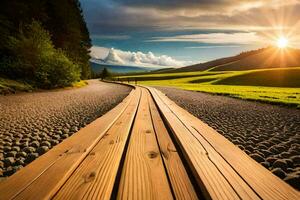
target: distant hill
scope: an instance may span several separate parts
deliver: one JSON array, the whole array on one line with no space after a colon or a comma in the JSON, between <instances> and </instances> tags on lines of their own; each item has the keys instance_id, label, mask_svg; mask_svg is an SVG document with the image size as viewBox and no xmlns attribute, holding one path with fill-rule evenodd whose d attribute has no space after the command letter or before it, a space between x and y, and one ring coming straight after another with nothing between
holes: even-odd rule
<instances>
[{"instance_id":1,"label":"distant hill","mask_svg":"<svg viewBox=\"0 0 300 200\"><path fill-rule=\"evenodd\" d=\"M153 71L158 69L157 68L145 67L129 66L117 65L113 65L98 63L91 61L90 60L91 67L93 72L96 73L103 72L101 71L105 68L111 72L116 73L124 74L129 73L147 72Z\"/></svg>"},{"instance_id":2,"label":"distant hill","mask_svg":"<svg viewBox=\"0 0 300 200\"><path fill-rule=\"evenodd\" d=\"M213 84L220 85L235 85L252 86L256 86L279 87L290 87L299 88L300 86L300 68L296 67L298 68L284 68L274 69L256 70L244 73L239 75L233 76L214 82Z\"/></svg>"},{"instance_id":3,"label":"distant hill","mask_svg":"<svg viewBox=\"0 0 300 200\"><path fill-rule=\"evenodd\" d=\"M289 49L281 50L271 47L266 48L245 52L239 54L235 56L223 58L211 61L204 63L197 64L177 69L170 70L167 72L182 72L203 71L207 70L216 71L236 71L258 69L274 68L285 67L300 67L300 49Z\"/></svg>"}]
</instances>

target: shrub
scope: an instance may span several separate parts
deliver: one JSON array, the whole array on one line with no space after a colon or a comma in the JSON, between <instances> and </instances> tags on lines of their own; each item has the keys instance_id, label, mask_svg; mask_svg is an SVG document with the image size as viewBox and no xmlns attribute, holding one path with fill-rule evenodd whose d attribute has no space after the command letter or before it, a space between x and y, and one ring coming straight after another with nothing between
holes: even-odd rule
<instances>
[{"instance_id":1,"label":"shrub","mask_svg":"<svg viewBox=\"0 0 300 200\"><path fill-rule=\"evenodd\" d=\"M66 56L62 50L55 49L52 43L50 35L41 25L38 21L34 21L25 27L24 31L21 32L18 37L10 37L8 48L11 52L12 56L4 61L1 65L1 71L6 72L6 75L12 78L20 78L31 81L34 81L37 86L43 88L49 88L62 87L70 85L74 82L79 80L81 71L78 66L71 62Z\"/></svg>"},{"instance_id":2,"label":"shrub","mask_svg":"<svg viewBox=\"0 0 300 200\"><path fill-rule=\"evenodd\" d=\"M22 78L33 79L35 71L36 71L40 64L39 62L41 57L50 54L52 54L54 50L49 33L45 30L43 28L39 22L33 21L31 24L27 25L21 33L16 37L9 37L8 48L11 52L13 61L15 63L11 62L11 69L16 77L17 78Z\"/></svg>"},{"instance_id":3,"label":"shrub","mask_svg":"<svg viewBox=\"0 0 300 200\"><path fill-rule=\"evenodd\" d=\"M61 50L57 50L57 51L50 55L44 56L41 58L40 65L35 74L36 79L36 83L39 87L46 88L61 87L70 86L72 83L80 80L80 68L76 65L71 62L64 54Z\"/></svg>"}]
</instances>

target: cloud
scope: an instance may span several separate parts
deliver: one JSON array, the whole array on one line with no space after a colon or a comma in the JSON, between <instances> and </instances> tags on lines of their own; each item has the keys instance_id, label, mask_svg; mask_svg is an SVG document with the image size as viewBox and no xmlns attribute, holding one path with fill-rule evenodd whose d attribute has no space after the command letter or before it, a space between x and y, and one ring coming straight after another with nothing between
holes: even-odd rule
<instances>
[{"instance_id":1,"label":"cloud","mask_svg":"<svg viewBox=\"0 0 300 200\"><path fill-rule=\"evenodd\" d=\"M101 59L105 64L128 65L134 66L155 67L180 67L192 64L192 62L178 60L166 55L161 55L159 56L155 55L151 52L145 53L138 51L139 52L124 51L117 49L112 49L114 48L109 49L104 47L100 47L94 46L91 49L91 54L92 58Z\"/></svg>"},{"instance_id":2,"label":"cloud","mask_svg":"<svg viewBox=\"0 0 300 200\"><path fill-rule=\"evenodd\" d=\"M233 0L230 2L226 0L170 0L121 0L113 0L113 1L123 5L135 7L148 7L174 9L179 7L184 8L189 8L197 6L199 7L203 6L214 5L220 5L233 4L239 2L239 0Z\"/></svg>"},{"instance_id":3,"label":"cloud","mask_svg":"<svg viewBox=\"0 0 300 200\"><path fill-rule=\"evenodd\" d=\"M189 29L216 29L239 30L250 30L255 31L259 29L274 27L274 25L285 25L292 28L297 23L300 16L300 1L298 0L242 0L100 0L82 0L83 9L91 33L98 33L108 32L113 33L124 30L151 30L156 29L163 30L178 29L176 30Z\"/></svg>"},{"instance_id":4,"label":"cloud","mask_svg":"<svg viewBox=\"0 0 300 200\"><path fill-rule=\"evenodd\" d=\"M249 44L258 43L262 41L262 38L259 36L254 32L249 32L243 33L216 33L200 34L180 35L168 37L154 37L151 39L147 41L150 42L193 42L197 43L218 44Z\"/></svg>"},{"instance_id":5,"label":"cloud","mask_svg":"<svg viewBox=\"0 0 300 200\"><path fill-rule=\"evenodd\" d=\"M212 45L210 46L194 46L184 47L187 49L207 49L222 48L237 48L241 46L237 45Z\"/></svg>"},{"instance_id":6,"label":"cloud","mask_svg":"<svg viewBox=\"0 0 300 200\"><path fill-rule=\"evenodd\" d=\"M90 50L90 55L92 58L99 59L105 59L103 58L107 57L109 50L107 48L103 47L96 46L92 46Z\"/></svg>"},{"instance_id":7,"label":"cloud","mask_svg":"<svg viewBox=\"0 0 300 200\"><path fill-rule=\"evenodd\" d=\"M132 38L128 35L91 35L91 38L96 39L101 39L116 40L126 40Z\"/></svg>"}]
</instances>

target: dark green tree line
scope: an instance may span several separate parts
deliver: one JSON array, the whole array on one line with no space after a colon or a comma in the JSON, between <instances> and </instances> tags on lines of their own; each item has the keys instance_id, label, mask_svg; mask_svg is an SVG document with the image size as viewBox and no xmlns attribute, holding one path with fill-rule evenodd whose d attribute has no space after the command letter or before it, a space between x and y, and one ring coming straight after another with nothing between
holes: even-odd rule
<instances>
[{"instance_id":1,"label":"dark green tree line","mask_svg":"<svg viewBox=\"0 0 300 200\"><path fill-rule=\"evenodd\" d=\"M49 87L64 86L71 82L80 78L85 79L90 78L91 74L89 63L89 50L91 43L88 30L85 23L79 1L77 0L32 0L28 1L20 0L5 0L0 2L0 75L4 75L10 78L22 78L28 80L35 81L45 87ZM62 81L53 80L56 77L62 79Z\"/></svg>"}]
</instances>

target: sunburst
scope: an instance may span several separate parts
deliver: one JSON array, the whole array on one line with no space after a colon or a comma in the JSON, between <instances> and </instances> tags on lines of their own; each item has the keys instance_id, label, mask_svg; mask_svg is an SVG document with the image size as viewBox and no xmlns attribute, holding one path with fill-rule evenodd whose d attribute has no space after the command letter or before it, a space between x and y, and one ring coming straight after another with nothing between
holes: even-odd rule
<instances>
[{"instance_id":1,"label":"sunburst","mask_svg":"<svg viewBox=\"0 0 300 200\"><path fill-rule=\"evenodd\" d=\"M289 41L286 37L282 36L278 38L277 41L277 47L281 49L288 47Z\"/></svg>"}]
</instances>

